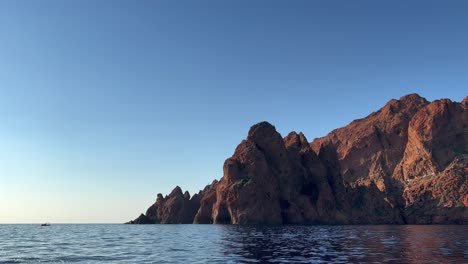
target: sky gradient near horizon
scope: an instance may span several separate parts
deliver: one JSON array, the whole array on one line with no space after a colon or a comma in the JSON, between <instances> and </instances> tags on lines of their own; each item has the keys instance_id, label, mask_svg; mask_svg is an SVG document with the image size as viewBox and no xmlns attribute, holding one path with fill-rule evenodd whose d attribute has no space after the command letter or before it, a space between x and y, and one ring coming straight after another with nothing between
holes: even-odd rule
<instances>
[{"instance_id":1,"label":"sky gradient near horizon","mask_svg":"<svg viewBox=\"0 0 468 264\"><path fill-rule=\"evenodd\" d=\"M7 1L0 3L0 223L66 222L71 223L119 223L135 218L155 200L157 193L167 194L177 185L193 193L221 176L223 163L245 137L250 126L264 120L271 122L283 136L292 131L303 131L310 141L382 107L389 100L410 93L418 93L429 100L444 98L460 101L468 94L468 1L158 1L85 0L81 1Z\"/></svg>"}]
</instances>

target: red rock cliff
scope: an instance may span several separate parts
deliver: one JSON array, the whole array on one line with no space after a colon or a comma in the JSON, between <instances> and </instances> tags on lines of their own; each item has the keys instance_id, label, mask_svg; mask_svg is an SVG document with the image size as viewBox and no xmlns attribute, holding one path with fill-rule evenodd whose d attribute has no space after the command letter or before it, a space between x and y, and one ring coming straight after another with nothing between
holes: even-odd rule
<instances>
[{"instance_id":1,"label":"red rock cliff","mask_svg":"<svg viewBox=\"0 0 468 264\"><path fill-rule=\"evenodd\" d=\"M302 133L292 132L284 138L268 122L262 122L251 127L246 140L242 141L236 149L233 156L224 162L224 176L219 181L215 181L193 197L177 188L166 199L159 195L155 204L131 223L219 223L242 224L312 224L316 223L343 224L468 223L468 96L460 103L444 99L430 102L416 94L411 94L396 100L391 100L381 109L362 119L356 120L345 127L334 130L326 136L309 143Z\"/></svg>"}]
</instances>

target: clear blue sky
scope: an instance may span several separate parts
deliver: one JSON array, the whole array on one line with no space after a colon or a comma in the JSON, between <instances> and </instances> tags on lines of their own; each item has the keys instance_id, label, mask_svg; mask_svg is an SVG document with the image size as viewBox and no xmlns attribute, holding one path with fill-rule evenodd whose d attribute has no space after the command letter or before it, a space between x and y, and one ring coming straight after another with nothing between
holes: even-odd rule
<instances>
[{"instance_id":1,"label":"clear blue sky","mask_svg":"<svg viewBox=\"0 0 468 264\"><path fill-rule=\"evenodd\" d=\"M223 163L233 152L252 124L265 120L272 122L284 137L291 130L304 132L310 141L380 108L390 99L416 92L430 100L446 97L459 102L468 94L468 1L138 1L58 1L24 1L4 0L0 5L0 222L123 222L135 217L154 201L158 192L169 193L176 184L193 193L221 176Z\"/></svg>"}]
</instances>

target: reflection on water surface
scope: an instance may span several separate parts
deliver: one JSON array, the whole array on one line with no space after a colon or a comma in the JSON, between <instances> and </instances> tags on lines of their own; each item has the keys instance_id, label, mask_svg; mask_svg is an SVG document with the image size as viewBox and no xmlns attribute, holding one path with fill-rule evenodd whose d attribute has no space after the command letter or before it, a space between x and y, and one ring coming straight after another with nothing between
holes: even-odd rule
<instances>
[{"instance_id":1,"label":"reflection on water surface","mask_svg":"<svg viewBox=\"0 0 468 264\"><path fill-rule=\"evenodd\" d=\"M187 263L252 263L350 263L468 263L468 226L242 226L220 225L54 225L42 228L38 225L0 225L0 263L35 263L39 262L110 263Z\"/></svg>"}]
</instances>

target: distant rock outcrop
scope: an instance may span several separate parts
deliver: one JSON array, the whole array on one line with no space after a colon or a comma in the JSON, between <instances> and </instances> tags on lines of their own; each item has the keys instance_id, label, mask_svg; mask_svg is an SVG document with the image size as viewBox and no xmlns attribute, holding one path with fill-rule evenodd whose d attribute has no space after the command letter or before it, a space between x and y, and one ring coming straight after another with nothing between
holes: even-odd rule
<instances>
[{"instance_id":1,"label":"distant rock outcrop","mask_svg":"<svg viewBox=\"0 0 468 264\"><path fill-rule=\"evenodd\" d=\"M284 138L266 121L252 126L246 139L239 144L232 157L224 162L224 176L192 197L177 187L165 199L159 193L155 203L143 214L129 223L136 224L159 223L196 223L205 224L218 223L241 224L393 224L468 223L468 97L459 103L444 99L430 102L416 94L411 94L396 100L391 100L380 110L371 114L310 143L302 133L292 132Z\"/></svg>"},{"instance_id":2,"label":"distant rock outcrop","mask_svg":"<svg viewBox=\"0 0 468 264\"><path fill-rule=\"evenodd\" d=\"M148 208L145 215L141 215L136 219L127 223L134 224L147 224L151 223L156 224L168 224L172 223L177 224L182 224L193 223L193 220L200 206L200 195L196 194L191 198L189 192L182 193L181 187L177 186L168 196L164 197L160 194L157 195L156 202Z\"/></svg>"}]
</instances>

